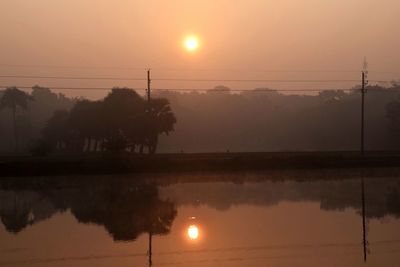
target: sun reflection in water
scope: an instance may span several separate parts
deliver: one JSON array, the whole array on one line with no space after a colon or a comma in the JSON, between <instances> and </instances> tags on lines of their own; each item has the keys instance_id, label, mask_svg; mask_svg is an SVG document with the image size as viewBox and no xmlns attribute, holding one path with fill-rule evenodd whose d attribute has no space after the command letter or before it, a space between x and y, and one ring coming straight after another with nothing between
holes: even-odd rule
<instances>
[{"instance_id":1,"label":"sun reflection in water","mask_svg":"<svg viewBox=\"0 0 400 267\"><path fill-rule=\"evenodd\" d=\"M187 230L187 234L190 240L197 240L199 237L199 228L195 225L190 225Z\"/></svg>"}]
</instances>

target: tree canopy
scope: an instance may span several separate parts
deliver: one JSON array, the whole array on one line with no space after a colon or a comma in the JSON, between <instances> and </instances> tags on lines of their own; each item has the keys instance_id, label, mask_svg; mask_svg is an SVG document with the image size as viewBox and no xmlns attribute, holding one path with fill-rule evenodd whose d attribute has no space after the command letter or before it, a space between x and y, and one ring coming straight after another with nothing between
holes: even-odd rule
<instances>
[{"instance_id":1,"label":"tree canopy","mask_svg":"<svg viewBox=\"0 0 400 267\"><path fill-rule=\"evenodd\" d=\"M167 134L174 130L176 119L174 114L167 99L153 99L148 102L138 95L134 90L126 88L113 88L111 92L101 101L79 100L70 111L56 111L48 121L43 131L43 134L47 140L51 141L53 146L58 149L67 149L77 151L110 151L117 152L126 150L143 153L145 147L149 153L155 153L157 148L158 140L158 136L163 133Z\"/></svg>"},{"instance_id":2,"label":"tree canopy","mask_svg":"<svg viewBox=\"0 0 400 267\"><path fill-rule=\"evenodd\" d=\"M18 150L18 137L17 112L17 108L21 108L25 111L28 107L28 102L33 99L30 95L20 90L16 87L8 87L4 92L0 100L0 109L7 108L11 110L12 114L13 122L14 144L14 149L16 153Z\"/></svg>"}]
</instances>

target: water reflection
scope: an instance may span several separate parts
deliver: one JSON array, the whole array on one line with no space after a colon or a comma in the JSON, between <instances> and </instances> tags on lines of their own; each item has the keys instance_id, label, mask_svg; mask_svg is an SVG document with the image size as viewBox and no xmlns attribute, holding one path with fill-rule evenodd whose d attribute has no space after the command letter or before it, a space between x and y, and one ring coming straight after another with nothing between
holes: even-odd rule
<instances>
[{"instance_id":1,"label":"water reflection","mask_svg":"<svg viewBox=\"0 0 400 267\"><path fill-rule=\"evenodd\" d=\"M187 230L187 234L189 238L189 239L193 240L197 240L199 237L199 230L198 226L194 225L190 225Z\"/></svg>"},{"instance_id":2,"label":"water reflection","mask_svg":"<svg viewBox=\"0 0 400 267\"><path fill-rule=\"evenodd\" d=\"M396 179L363 179L361 188L358 179L351 180L311 181L302 182L290 181L278 182L266 181L255 183L236 184L223 182L205 183L185 183L164 185L160 187L153 183L123 178L101 178L97 177L92 179L52 178L40 178L27 181L19 179L9 179L0 181L0 218L8 232L17 233L29 226L40 222L51 217L57 213L69 210L80 223L92 223L104 226L115 241L129 241L134 240L142 233L167 234L177 213L175 205L205 205L221 211L227 210L232 206L244 204L259 206L270 206L286 201L296 202L301 201L308 201L319 202L321 210L343 210L347 208L354 208L361 216L363 211L363 203L360 199L361 193L368 207L364 210L366 218L382 218L387 215L400 217L400 182ZM363 187L368 184L364 192ZM196 233L194 228L190 231Z\"/></svg>"},{"instance_id":3,"label":"water reflection","mask_svg":"<svg viewBox=\"0 0 400 267\"><path fill-rule=\"evenodd\" d=\"M149 233L153 235L161 235L168 234L173 221L177 213L175 206L170 200L160 200L158 190L154 184L142 183L116 179L99 181L70 181L66 178L57 181L57 185L52 183L44 185L44 180L39 180L31 184L24 184L20 181L3 183L0 192L0 217L7 231L17 234L27 227L50 217L57 213L69 210L80 223L102 225L115 241L134 241L141 233Z\"/></svg>"},{"instance_id":4,"label":"water reflection","mask_svg":"<svg viewBox=\"0 0 400 267\"><path fill-rule=\"evenodd\" d=\"M367 242L366 223L365 202L365 183L363 175L361 178L361 193L362 215L362 223L363 241L363 254L364 262L368 261L367 260Z\"/></svg>"},{"instance_id":5,"label":"water reflection","mask_svg":"<svg viewBox=\"0 0 400 267\"><path fill-rule=\"evenodd\" d=\"M319 203L321 210L330 211L343 211L349 208L355 209L357 213L361 216L362 210L360 176L353 179L308 180L295 181L291 180L279 181L261 181L248 183L238 184L226 182L205 182L172 184L160 187L160 196L164 199L169 199L179 206L184 205L200 206L204 205L219 211L226 211L238 205L265 206L274 206L284 202L312 202ZM365 200L367 207L365 211L366 218L382 218L388 215L396 217L400 217L400 180L395 178L381 178L377 179L369 178L365 178Z\"/></svg>"},{"instance_id":6,"label":"water reflection","mask_svg":"<svg viewBox=\"0 0 400 267\"><path fill-rule=\"evenodd\" d=\"M28 232L31 226L42 223L58 214L70 213L81 224L102 226L112 238L116 242L137 240L140 235L146 237L147 264L152 267L154 250L160 255L172 256L176 252L160 253L161 242L153 237L170 234L174 223L177 219L179 211L185 219L178 222L180 237L189 247L190 253L194 249L203 252L215 252L234 253L242 251L241 247L232 245L230 249L209 248L208 238L213 244L220 241L221 247L232 244L222 242L225 236L229 236L230 242L236 238L257 240L257 233L261 231L260 240L268 227L257 224L264 228L247 228L247 224L255 219L258 211L252 207L262 207L264 213L266 207L275 207L282 203L319 203L319 210L326 211L350 212L358 215L357 220L360 233L357 240L349 243L346 238L342 243L350 247L364 245L364 257L366 257L369 219L383 219L387 216L400 217L400 182L396 179L355 179L319 181L315 180L304 181L276 181L264 180L248 182L244 181L240 184L224 181L191 182L181 183L171 182L167 179L157 182L153 180L117 177L69 178L6 179L0 181L0 217L6 231L16 236L23 232ZM285 248L300 250L306 247L321 248L333 246L328 242L317 244L307 244L306 239L301 239L304 243L277 243L275 238L275 244L265 239L251 246L243 246L243 251L250 253L267 249L275 250ZM289 221L301 221L304 215L296 213L298 208L288 206L282 216ZM238 215L232 214L230 220L221 215L235 207L243 207ZM185 214L186 207L208 208L208 214L198 214L192 209ZM221 232L210 232L217 222L219 217L223 217ZM224 225L229 230L229 224L234 224L238 232L225 232ZM272 232L278 226L270 224L269 228ZM203 226L207 226L207 238L203 233ZM304 230L299 222L296 232ZM216 217L212 217L209 210L215 210ZM168 246L173 250L178 240ZM254 258L271 257L275 256L258 255ZM254 234L247 238L245 233ZM178 249L175 254L183 254ZM192 215L199 216L200 221ZM361 233L365 235L364 243ZM361 249L358 253L361 260Z\"/></svg>"}]
</instances>

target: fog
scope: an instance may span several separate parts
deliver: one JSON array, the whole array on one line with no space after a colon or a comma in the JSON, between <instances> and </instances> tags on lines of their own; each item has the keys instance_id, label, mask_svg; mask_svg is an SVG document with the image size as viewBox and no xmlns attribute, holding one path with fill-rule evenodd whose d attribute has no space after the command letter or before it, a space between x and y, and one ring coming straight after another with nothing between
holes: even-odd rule
<instances>
[{"instance_id":1,"label":"fog","mask_svg":"<svg viewBox=\"0 0 400 267\"><path fill-rule=\"evenodd\" d=\"M147 85L146 69L151 68L153 97L167 97L177 118L176 130L167 137L161 136L159 152L328 150L354 150L359 148L360 117L359 93L352 91L337 96L309 90L333 90L354 88L360 84L362 64L365 56L369 64L368 80L371 86L392 87L392 81L398 79L400 67L398 15L400 3L394 0L351 0L347 1L293 0L274 1L260 0L218 0L188 1L180 0L114 1L102 0L60 1L42 0L31 1L17 0L2 0L0 7L0 90L13 85L28 92L35 83L50 88L54 94L38 97L27 111L19 114L23 146L26 150L41 134L42 129L55 110L72 108L77 99L102 100L114 86L133 88L142 96ZM367 96L366 147L374 150L393 149L395 144L386 114L386 105L398 97L396 90L383 93L372 91ZM5 108L0 113L2 138L0 150L10 151L10 116ZM189 34L195 34L200 40L199 49L191 53L184 49L182 42ZM205 93L209 89L222 84L233 90L229 94ZM250 93L255 88L271 88L279 91ZM190 91L166 92L156 89L184 89ZM290 93L278 90L298 90Z\"/></svg>"},{"instance_id":2,"label":"fog","mask_svg":"<svg viewBox=\"0 0 400 267\"><path fill-rule=\"evenodd\" d=\"M159 137L157 152L168 153L222 152L298 151L356 151L360 150L361 112L361 95L359 89L353 88L346 91L325 91L312 95L287 95L271 89L257 89L245 92L230 92L228 87L221 86L205 92L182 92L162 91L152 94L153 99L165 99L164 105L169 108L164 115L166 121L153 122L161 127L158 133ZM79 99L71 98L53 92L48 89L35 88L30 95L31 99L26 110L18 107L16 119L17 135L19 142L19 152L29 152L37 141L43 138L47 141L52 139L64 142L61 146L68 150L65 143L78 142L79 152L99 151L97 146L90 148L91 139L100 145L108 140L125 139L120 132L127 128L126 137L132 136L132 152L139 146L148 145L151 140L140 142L140 133L146 132L146 125L136 119L142 106L139 95L133 94L135 101L132 106L128 102L126 109L120 104L114 104L107 109L112 108L114 116L124 124L115 129L114 137L108 135L114 132L115 123L109 122L103 110L95 111L100 102L92 102L94 107L87 109L88 114L82 106L90 104ZM365 111L365 150L397 150L400 146L398 139L400 115L399 103L400 89L396 84L389 88L374 86L367 87ZM0 112L1 137L0 148L2 153L10 153L14 151L14 141L12 113L10 109L4 107ZM56 116L49 120L57 110L70 110L73 108L68 124L52 129L52 125L59 125L63 121ZM169 115L177 118L169 120ZM124 142L129 148L129 140Z\"/></svg>"},{"instance_id":3,"label":"fog","mask_svg":"<svg viewBox=\"0 0 400 267\"><path fill-rule=\"evenodd\" d=\"M19 0L3 0L0 4L0 74L5 75L40 75L137 77L145 78L145 68L153 68L157 78L246 79L358 79L363 57L367 56L371 69L370 79L387 80L398 78L400 68L398 15L400 4L397 0L351 0L347 1L293 0L274 1L260 0L220 0L186 1L182 0L112 1L104 0L60 1L44 0L29 1ZM47 87L65 86L100 86L104 87L123 86L134 88L144 87L146 82L122 82L118 84L101 81L32 80L12 78L0 78L0 85L32 86L37 83ZM276 89L289 87L310 88L308 84L252 84L230 83L229 87L239 89L251 89L257 87L272 87ZM163 88L210 88L219 84L207 84L155 81L153 86ZM201 48L195 53L187 53L182 46L183 36L194 33L201 39ZM69 95L97 98L105 97L103 91L83 91L75 90L63 92ZM345 88L354 84L315 84L319 88ZM336 71L329 74L323 71Z\"/></svg>"}]
</instances>

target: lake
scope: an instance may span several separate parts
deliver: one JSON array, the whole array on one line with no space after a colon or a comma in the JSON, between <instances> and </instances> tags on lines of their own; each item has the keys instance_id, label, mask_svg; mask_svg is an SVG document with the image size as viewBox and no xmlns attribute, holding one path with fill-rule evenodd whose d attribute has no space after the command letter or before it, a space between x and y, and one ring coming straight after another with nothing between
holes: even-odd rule
<instances>
[{"instance_id":1,"label":"lake","mask_svg":"<svg viewBox=\"0 0 400 267\"><path fill-rule=\"evenodd\" d=\"M400 266L400 179L393 177L371 177L352 173L347 175L306 172L297 176L249 172L251 173L225 173L164 175L76 177L8 178L0 180L0 266L157 266L358 266Z\"/></svg>"}]
</instances>

